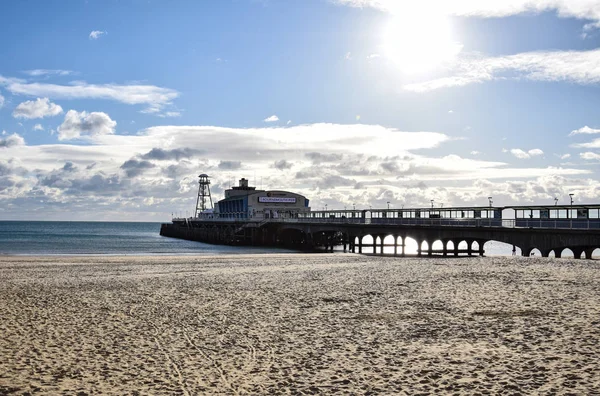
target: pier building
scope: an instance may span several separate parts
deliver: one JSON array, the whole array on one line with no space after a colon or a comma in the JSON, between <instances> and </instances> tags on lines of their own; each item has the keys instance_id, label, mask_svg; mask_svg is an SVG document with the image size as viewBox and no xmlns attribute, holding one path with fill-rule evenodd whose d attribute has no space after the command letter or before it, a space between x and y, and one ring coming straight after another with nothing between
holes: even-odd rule
<instances>
[{"instance_id":1,"label":"pier building","mask_svg":"<svg viewBox=\"0 0 600 396\"><path fill-rule=\"evenodd\" d=\"M305 196L291 192L279 190L258 190L254 187L248 185L248 180L244 178L239 180L239 184L225 191L225 198L217 202L213 214L214 218L225 219L280 219L296 218L310 212L309 201Z\"/></svg>"}]
</instances>

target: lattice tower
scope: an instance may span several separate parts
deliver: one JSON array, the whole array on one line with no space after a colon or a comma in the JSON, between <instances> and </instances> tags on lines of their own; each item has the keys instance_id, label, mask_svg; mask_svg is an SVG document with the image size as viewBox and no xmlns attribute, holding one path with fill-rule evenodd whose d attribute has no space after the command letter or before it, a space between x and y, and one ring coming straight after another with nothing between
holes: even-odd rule
<instances>
[{"instance_id":1,"label":"lattice tower","mask_svg":"<svg viewBox=\"0 0 600 396\"><path fill-rule=\"evenodd\" d=\"M200 174L199 177L199 186L198 195L195 212L195 217L199 217L200 213L204 211L209 208L206 204L210 203L210 209L212 209L213 205L210 190L210 182L208 174Z\"/></svg>"}]
</instances>

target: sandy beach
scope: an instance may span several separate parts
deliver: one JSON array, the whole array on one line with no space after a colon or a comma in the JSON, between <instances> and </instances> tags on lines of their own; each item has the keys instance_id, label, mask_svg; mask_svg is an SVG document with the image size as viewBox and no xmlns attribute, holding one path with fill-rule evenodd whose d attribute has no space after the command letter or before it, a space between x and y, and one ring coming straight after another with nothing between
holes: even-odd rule
<instances>
[{"instance_id":1,"label":"sandy beach","mask_svg":"<svg viewBox=\"0 0 600 396\"><path fill-rule=\"evenodd\" d=\"M600 387L600 261L508 257L446 259L386 258L346 254L284 255L193 257L0 257L0 394L231 394L495 394L598 394Z\"/></svg>"}]
</instances>

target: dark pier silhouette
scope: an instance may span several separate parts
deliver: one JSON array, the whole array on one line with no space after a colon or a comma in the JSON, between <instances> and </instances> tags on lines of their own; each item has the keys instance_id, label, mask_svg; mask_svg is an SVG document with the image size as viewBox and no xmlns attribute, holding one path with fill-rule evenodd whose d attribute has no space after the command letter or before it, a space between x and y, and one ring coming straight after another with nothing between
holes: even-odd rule
<instances>
[{"instance_id":1,"label":"dark pier silhouette","mask_svg":"<svg viewBox=\"0 0 600 396\"><path fill-rule=\"evenodd\" d=\"M558 258L562 256L564 250L570 249L576 258L591 258L595 249L600 248L600 232L599 205L571 205L567 206L540 206L456 208L389 209L323 211L314 211L286 218L257 219L238 217L229 218L205 217L174 219L172 224L162 224L160 235L216 244L278 246L301 250L333 250L334 246L343 246L344 251L361 253L368 248L375 254L384 254L384 247L393 248L393 255L406 256L406 240L411 237L418 245L417 256L442 256L447 257L484 255L484 244L489 241L503 242L520 248L522 256L528 256L537 248L544 258L552 253ZM503 213L514 211L514 218L503 220ZM363 242L367 236L372 236L372 243L367 244ZM383 243L388 236L393 237L393 243ZM442 249L433 249L433 245L441 243Z\"/></svg>"}]
</instances>

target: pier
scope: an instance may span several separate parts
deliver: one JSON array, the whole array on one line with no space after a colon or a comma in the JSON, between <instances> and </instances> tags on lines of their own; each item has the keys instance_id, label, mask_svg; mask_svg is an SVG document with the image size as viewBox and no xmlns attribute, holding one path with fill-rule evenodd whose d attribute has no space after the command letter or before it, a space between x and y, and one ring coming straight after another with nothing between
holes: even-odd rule
<instances>
[{"instance_id":1,"label":"pier","mask_svg":"<svg viewBox=\"0 0 600 396\"><path fill-rule=\"evenodd\" d=\"M209 243L221 244L261 246L276 246L302 250L333 250L334 246L341 246L346 252L361 253L368 248L375 254L384 254L384 247L393 248L394 255L406 256L406 239L411 238L418 243L417 256L441 256L448 257L484 255L484 244L489 241L503 242L519 248L523 256L528 256L537 248L541 256L546 257L553 253L556 258L561 257L565 249L570 249L576 258L591 258L595 249L600 248L600 218L570 218L542 219L527 215L527 218L502 219L501 215L504 210L515 210L515 207L447 208L446 213L460 213L459 217L434 217L425 209L379 210L312 211L301 216L263 219L221 218L204 217L183 219L174 219L172 224L162 224L160 235ZM575 205L567 210L582 213L583 208L596 217L599 205ZM372 236L372 243L367 244L363 242L367 236ZM393 237L393 243L383 243L389 236ZM406 213L420 213L418 218ZM486 212L483 217L473 218L471 214L480 216ZM434 249L440 242L443 248Z\"/></svg>"},{"instance_id":2,"label":"pier","mask_svg":"<svg viewBox=\"0 0 600 396\"><path fill-rule=\"evenodd\" d=\"M536 248L544 258L552 254L559 259L567 248L572 251L575 258L592 258L594 250L600 248L600 204L572 205L547 205L494 207L489 196L489 206L454 207L438 208L432 207L391 209L378 208L311 211L308 198L296 193L278 190L258 190L242 177L238 186L225 190L225 199L218 201L213 209L209 176L201 173L194 217L173 219L171 223L161 225L160 235L164 236L215 244L259 246L275 246L308 251L333 251L335 246L341 246L345 252L361 253L368 248L374 254L385 254L385 248L392 249L395 256L406 256L406 240L411 237L417 244L417 256L483 256L485 242L496 241L512 245L514 255L518 246L523 256L529 256ZM364 243L367 236L372 236L372 243ZM394 243L384 243L391 236ZM442 248L432 248L441 244Z\"/></svg>"}]
</instances>

